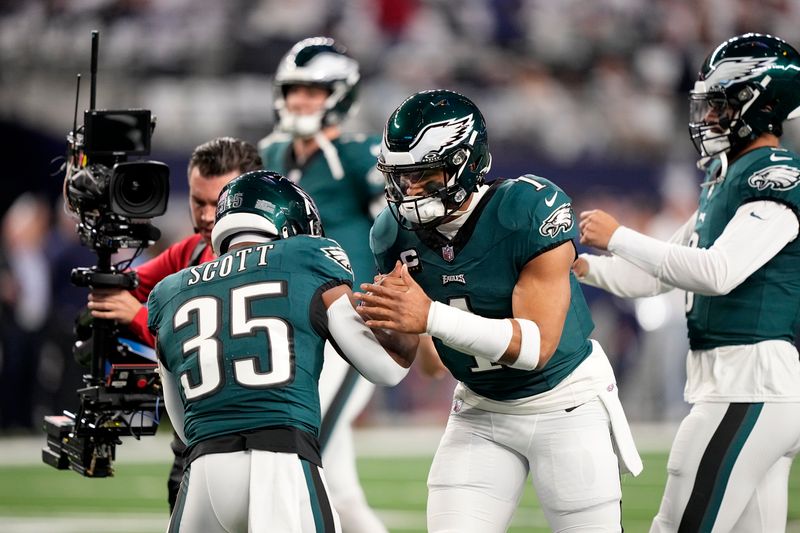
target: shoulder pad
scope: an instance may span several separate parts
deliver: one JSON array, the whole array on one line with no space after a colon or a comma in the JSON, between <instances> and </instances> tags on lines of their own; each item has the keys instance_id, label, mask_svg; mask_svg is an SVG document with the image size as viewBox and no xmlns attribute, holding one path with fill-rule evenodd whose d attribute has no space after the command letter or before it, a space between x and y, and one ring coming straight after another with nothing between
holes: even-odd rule
<instances>
[{"instance_id":1,"label":"shoulder pad","mask_svg":"<svg viewBox=\"0 0 800 533\"><path fill-rule=\"evenodd\" d=\"M259 151L267 150L272 144L289 142L293 139L288 133L282 132L274 131L262 139L258 143L257 147Z\"/></svg>"},{"instance_id":2,"label":"shoulder pad","mask_svg":"<svg viewBox=\"0 0 800 533\"><path fill-rule=\"evenodd\" d=\"M399 226L387 205L379 214L374 221L370 234L370 245L374 255L385 253L393 244L397 237L397 232L400 231Z\"/></svg>"},{"instance_id":3,"label":"shoulder pad","mask_svg":"<svg viewBox=\"0 0 800 533\"><path fill-rule=\"evenodd\" d=\"M353 273L351 263L346 253L336 241L329 238L304 235L285 240L287 244L291 243L293 250L288 250L289 254L294 257L293 261L297 268L308 268L321 276L336 279L348 279L353 282Z\"/></svg>"},{"instance_id":4,"label":"shoulder pad","mask_svg":"<svg viewBox=\"0 0 800 533\"><path fill-rule=\"evenodd\" d=\"M512 180L507 180L498 187L497 195L502 194L498 208L498 220L501 225L511 230L516 230L537 223L541 223L562 206L571 204L571 200L562 189L549 180L533 175L524 175Z\"/></svg>"},{"instance_id":5,"label":"shoulder pad","mask_svg":"<svg viewBox=\"0 0 800 533\"><path fill-rule=\"evenodd\" d=\"M765 151L763 155L751 163L742 174L739 189L744 199L774 199L791 205L796 208L800 206L800 157L796 154L786 150L774 149Z\"/></svg>"},{"instance_id":6,"label":"shoulder pad","mask_svg":"<svg viewBox=\"0 0 800 533\"><path fill-rule=\"evenodd\" d=\"M373 157L376 161L379 154L381 139L379 136L362 134L343 134L333 142L343 152L361 155L369 153L369 157Z\"/></svg>"}]
</instances>

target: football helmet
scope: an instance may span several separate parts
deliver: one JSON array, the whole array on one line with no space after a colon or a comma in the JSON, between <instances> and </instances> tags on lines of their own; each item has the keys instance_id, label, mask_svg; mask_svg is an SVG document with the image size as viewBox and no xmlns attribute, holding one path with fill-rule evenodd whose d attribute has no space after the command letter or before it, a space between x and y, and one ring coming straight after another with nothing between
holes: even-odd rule
<instances>
[{"instance_id":1,"label":"football helmet","mask_svg":"<svg viewBox=\"0 0 800 533\"><path fill-rule=\"evenodd\" d=\"M734 154L762 133L782 134L782 122L800 116L800 54L790 45L781 39L770 35L750 33L729 39L717 47L705 60L690 96L690 114L689 127L692 143L705 160L724 152Z\"/></svg>"},{"instance_id":2,"label":"football helmet","mask_svg":"<svg viewBox=\"0 0 800 533\"><path fill-rule=\"evenodd\" d=\"M325 37L311 37L298 42L282 59L275 74L273 88L273 104L278 128L294 136L303 137L312 137L324 127L339 124L354 110L360 78L358 62L347 55L346 50L332 39ZM287 88L296 85L311 85L323 87L329 92L322 109L315 113L307 115L301 115L290 112L286 106Z\"/></svg>"},{"instance_id":3,"label":"football helmet","mask_svg":"<svg viewBox=\"0 0 800 533\"><path fill-rule=\"evenodd\" d=\"M298 235L324 236L317 206L308 194L289 180L278 173L262 170L256 170L244 174L236 178L223 187L218 200L214 227L211 234L212 246L217 255L224 254L228 249L233 238L240 234L249 234L266 241L277 239L283 239Z\"/></svg>"},{"instance_id":4,"label":"football helmet","mask_svg":"<svg viewBox=\"0 0 800 533\"><path fill-rule=\"evenodd\" d=\"M491 164L485 120L477 106L465 96L448 90L431 90L417 93L406 99L390 116L385 128L377 168L383 173L386 180L386 196L393 214L403 228L410 229L435 226L462 206L471 193L483 182ZM443 180L431 187L430 172L441 169L444 173ZM418 182L424 190L422 194L409 194L410 187Z\"/></svg>"}]
</instances>

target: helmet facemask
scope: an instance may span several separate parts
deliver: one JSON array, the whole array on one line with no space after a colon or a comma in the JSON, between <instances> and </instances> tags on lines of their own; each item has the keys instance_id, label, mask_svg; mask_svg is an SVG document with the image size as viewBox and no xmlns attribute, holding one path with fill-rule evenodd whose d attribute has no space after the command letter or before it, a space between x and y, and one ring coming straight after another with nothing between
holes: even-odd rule
<instances>
[{"instance_id":1,"label":"helmet facemask","mask_svg":"<svg viewBox=\"0 0 800 533\"><path fill-rule=\"evenodd\" d=\"M462 147L454 151L448 158L449 165L440 160L412 165L388 165L379 160L378 168L384 175L386 182L386 197L392 213L400 225L406 229L414 229L435 227L455 213L464 205L470 194L460 183L459 177L464 172L469 160L469 148Z\"/></svg>"},{"instance_id":2,"label":"helmet facemask","mask_svg":"<svg viewBox=\"0 0 800 533\"><path fill-rule=\"evenodd\" d=\"M721 153L726 152L732 147L731 137L732 131L738 129L741 112L727 98L723 90L714 90L707 92L701 92L696 89L690 93L689 112L690 116L689 127L691 139L698 153L704 158L710 158Z\"/></svg>"}]
</instances>

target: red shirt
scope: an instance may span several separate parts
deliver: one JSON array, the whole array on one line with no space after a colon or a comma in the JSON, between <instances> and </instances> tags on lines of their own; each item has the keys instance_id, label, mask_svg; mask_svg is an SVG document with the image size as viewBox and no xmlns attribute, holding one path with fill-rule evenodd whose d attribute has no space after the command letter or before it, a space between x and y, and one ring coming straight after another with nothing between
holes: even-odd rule
<instances>
[{"instance_id":1,"label":"red shirt","mask_svg":"<svg viewBox=\"0 0 800 533\"><path fill-rule=\"evenodd\" d=\"M154 258L135 268L139 278L139 286L131 293L141 302L145 304L150 293L157 283L169 275L189 267L194 253L202 239L201 234L195 234L176 243ZM131 331L149 346L154 347L154 338L148 329L148 314L146 304L138 312L129 326ZM215 258L211 246L205 245L200 254L197 264L206 262Z\"/></svg>"}]
</instances>

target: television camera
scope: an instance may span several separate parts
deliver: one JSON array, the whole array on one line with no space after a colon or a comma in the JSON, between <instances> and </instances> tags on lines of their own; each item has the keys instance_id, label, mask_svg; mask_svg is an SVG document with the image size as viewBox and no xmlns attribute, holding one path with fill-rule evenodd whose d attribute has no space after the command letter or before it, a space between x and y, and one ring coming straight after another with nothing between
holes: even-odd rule
<instances>
[{"instance_id":1,"label":"television camera","mask_svg":"<svg viewBox=\"0 0 800 533\"><path fill-rule=\"evenodd\" d=\"M113 254L123 248L134 249L134 257L160 237L160 233L149 220L165 213L169 191L169 169L164 163L154 161L128 160L128 156L148 156L155 120L150 111L142 109L114 110L95 110L96 80L99 32L93 31L92 41L90 108L83 113L84 125L77 126L80 74L72 130L67 136L68 152L65 167L64 192L65 204L78 218L76 228L82 244L92 249L97 255L97 265L86 268L74 268L71 273L71 282L80 287L134 289L138 284L137 274L111 262ZM83 376L84 386L76 391L80 401L77 412L43 417L47 442L42 451L42 461L58 469L71 469L87 477L112 477L116 448L124 436L138 437L155 434L161 408L161 389L155 357L149 348L131 340L120 337L119 328L113 320L91 318L87 311L76 320L74 353L76 360L88 367L89 372Z\"/></svg>"}]
</instances>

